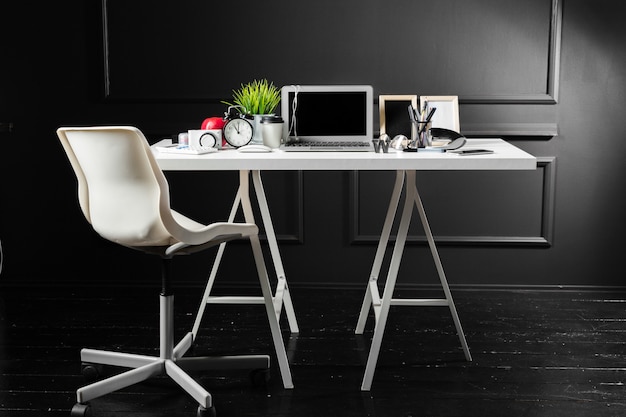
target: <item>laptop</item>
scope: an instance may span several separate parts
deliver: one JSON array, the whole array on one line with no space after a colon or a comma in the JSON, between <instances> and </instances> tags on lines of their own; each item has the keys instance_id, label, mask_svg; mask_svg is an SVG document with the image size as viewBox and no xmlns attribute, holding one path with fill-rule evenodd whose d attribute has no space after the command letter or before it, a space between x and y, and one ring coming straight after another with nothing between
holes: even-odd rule
<instances>
[{"instance_id":1,"label":"laptop","mask_svg":"<svg viewBox=\"0 0 626 417\"><path fill-rule=\"evenodd\" d=\"M283 138L287 138L279 149L292 152L327 151L354 151L361 152L374 151L372 142L373 136L373 87L368 85L288 85L281 88L281 112L284 122Z\"/></svg>"}]
</instances>

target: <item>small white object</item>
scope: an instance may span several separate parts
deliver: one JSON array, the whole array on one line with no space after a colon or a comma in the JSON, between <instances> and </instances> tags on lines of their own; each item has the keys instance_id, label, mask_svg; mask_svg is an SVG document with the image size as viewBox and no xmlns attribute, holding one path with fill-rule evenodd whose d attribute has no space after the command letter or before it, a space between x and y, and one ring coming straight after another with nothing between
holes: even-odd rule
<instances>
[{"instance_id":1,"label":"small white object","mask_svg":"<svg viewBox=\"0 0 626 417\"><path fill-rule=\"evenodd\" d=\"M186 144L193 148L209 148L207 147L221 148L222 142L222 129L202 129L198 130L188 130L188 141ZM184 144L186 143L181 143L179 137L179 144Z\"/></svg>"},{"instance_id":2,"label":"small white object","mask_svg":"<svg viewBox=\"0 0 626 417\"><path fill-rule=\"evenodd\" d=\"M187 145L176 144L157 146L156 147L159 152L169 153L197 155L209 153L213 153L218 151L218 149L213 147L201 147L193 148Z\"/></svg>"},{"instance_id":3,"label":"small white object","mask_svg":"<svg viewBox=\"0 0 626 417\"><path fill-rule=\"evenodd\" d=\"M245 145L238 148L236 149L240 152L257 152L255 153L271 152L272 150L273 149L265 145L259 144L247 144L249 145Z\"/></svg>"},{"instance_id":4,"label":"small white object","mask_svg":"<svg viewBox=\"0 0 626 417\"><path fill-rule=\"evenodd\" d=\"M179 143L183 145L188 145L189 143L189 136L187 132L182 132L178 134L178 143Z\"/></svg>"}]
</instances>

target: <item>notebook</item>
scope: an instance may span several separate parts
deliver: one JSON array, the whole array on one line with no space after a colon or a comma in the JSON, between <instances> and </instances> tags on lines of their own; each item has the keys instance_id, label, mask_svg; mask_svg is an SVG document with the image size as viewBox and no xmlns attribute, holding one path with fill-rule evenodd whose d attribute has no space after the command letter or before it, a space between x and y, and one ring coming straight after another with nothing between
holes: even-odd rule
<instances>
[{"instance_id":1,"label":"notebook","mask_svg":"<svg viewBox=\"0 0 626 417\"><path fill-rule=\"evenodd\" d=\"M374 151L372 142L373 136L373 87L368 85L288 85L281 88L281 114L284 120L284 132L283 137L287 139L279 148L285 151L295 151L299 152L316 151Z\"/></svg>"}]
</instances>

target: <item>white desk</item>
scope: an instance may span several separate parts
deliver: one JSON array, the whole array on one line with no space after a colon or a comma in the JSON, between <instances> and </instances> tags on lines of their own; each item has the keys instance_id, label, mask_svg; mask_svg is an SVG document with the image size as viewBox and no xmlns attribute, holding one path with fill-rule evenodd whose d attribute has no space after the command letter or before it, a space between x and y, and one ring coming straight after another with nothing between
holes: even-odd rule
<instances>
[{"instance_id":1,"label":"white desk","mask_svg":"<svg viewBox=\"0 0 626 417\"><path fill-rule=\"evenodd\" d=\"M250 171L321 170L455 170L523 170L536 169L536 159L520 149L500 139L469 139L466 148L485 148L494 150L494 154L469 156L461 156L447 153L425 152L408 153L404 152L377 153L365 152L285 152L276 150L270 153L241 153L234 150L227 150L201 155L184 155L168 153L157 153L157 159L160 167L164 170L195 171L233 171L246 170Z\"/></svg>"},{"instance_id":2,"label":"white desk","mask_svg":"<svg viewBox=\"0 0 626 417\"><path fill-rule=\"evenodd\" d=\"M275 299L276 310L279 317L284 304L291 331L297 333L298 327L260 175L261 171L318 170L387 170L396 171L396 180L368 283L355 332L359 334L363 333L370 308L374 309L375 327L361 389L365 391L370 390L389 310L391 305L417 306L448 306L451 312L465 356L469 362L471 357L430 228L416 185L416 171L437 170L535 170L537 162L535 157L500 139L469 139L466 148L483 148L493 150L493 154L462 156L455 154L424 151L413 153L391 151L387 153L353 152L285 152L276 150L270 153L241 153L235 150L225 150L205 155L184 155L154 152L160 167L164 170L187 171L240 171L240 186L231 213L231 221L241 203L247 223L254 221L250 207L248 180L251 174L278 281ZM443 299L395 299L393 295L398 272L414 207L417 208L445 296ZM383 294L379 294L378 279L403 187L407 191ZM278 360L285 387L292 387L289 365ZM217 265L222 257L219 251ZM210 282L215 278L213 271Z\"/></svg>"}]
</instances>

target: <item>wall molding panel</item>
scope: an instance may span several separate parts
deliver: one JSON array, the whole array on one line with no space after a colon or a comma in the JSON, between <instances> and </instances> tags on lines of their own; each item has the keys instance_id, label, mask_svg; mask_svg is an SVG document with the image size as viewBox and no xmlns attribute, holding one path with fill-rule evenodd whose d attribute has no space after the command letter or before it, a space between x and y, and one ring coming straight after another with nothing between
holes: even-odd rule
<instances>
[{"instance_id":1,"label":"wall molding panel","mask_svg":"<svg viewBox=\"0 0 626 417\"><path fill-rule=\"evenodd\" d=\"M473 246L477 245L490 246L517 246L550 247L553 241L555 193L556 183L556 157L538 157L537 168L542 171L540 184L533 184L541 188L540 192L541 202L538 206L541 212L532 214L540 220L540 230L538 234L518 235L439 235L433 230L434 238L437 244L444 245ZM363 210L367 210L360 201L359 195L362 175L358 172L352 172L350 179L350 197L351 201L350 208L351 214L350 243L374 245L378 243L379 236L375 233L367 233L360 230L360 221L363 215ZM421 233L421 225L416 211L414 211L411 224L419 224L419 234L409 232L407 239L407 244L427 245L426 236ZM396 241L394 232L397 228L399 214L396 214L395 225L390 238L390 242ZM382 229L386 207L381 214L379 227ZM403 200L402 196L400 206ZM431 222L431 230L433 226Z\"/></svg>"},{"instance_id":2,"label":"wall molding panel","mask_svg":"<svg viewBox=\"0 0 626 417\"><path fill-rule=\"evenodd\" d=\"M545 93L519 95L514 94L492 95L462 95L458 97L461 104L557 104L559 95L559 79L561 47L562 17L562 0L551 0L550 30L549 34L548 59L548 64L546 78L546 89Z\"/></svg>"},{"instance_id":3,"label":"wall molding panel","mask_svg":"<svg viewBox=\"0 0 626 417\"><path fill-rule=\"evenodd\" d=\"M532 0L522 3L515 0L463 2L443 0L434 3L422 1L409 2L399 10L398 5L377 0L346 0L342 6L355 12L329 21L323 6L314 2L295 5L290 0L279 0L271 10L272 18L286 23L269 36L276 39L273 49L247 47L248 33L265 32L266 28L257 28L270 12L264 4L251 2L246 3L244 17L249 16L249 27L241 33L234 33L226 21L216 19L209 24L204 16L230 14L235 7L240 11L242 4L218 3L200 3L184 0L172 4L141 1L100 0L102 17L101 33L103 94L105 100L123 102L209 104L218 109L222 100L230 100L232 90L257 77L267 78L279 86L293 84L372 84L376 94L459 95L462 132L467 135L550 137L558 134L555 111L549 108L558 102L562 19L562 0ZM294 15L310 15L312 21L323 19L329 25L325 33L311 33L315 28L297 24L298 19L290 19ZM437 34L429 39L428 60L424 60L423 44L414 41L416 34L411 28L418 19L422 26L420 32ZM207 27L214 33L228 33L230 45L245 45L240 48L223 48L223 41L207 35ZM342 41L341 54L330 48L318 48L318 44L336 44ZM371 30L388 24L399 29L392 31ZM163 30L176 22L186 22L177 30ZM246 62L264 62L262 73L252 65ZM219 56L201 52L215 50L219 43ZM291 30L295 36L285 37L284 33ZM141 19L142 26L133 25ZM291 64L284 65L287 56ZM333 61L332 71L327 65Z\"/></svg>"}]
</instances>

